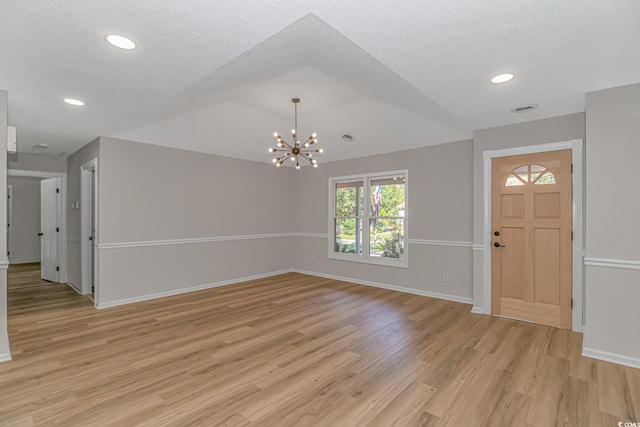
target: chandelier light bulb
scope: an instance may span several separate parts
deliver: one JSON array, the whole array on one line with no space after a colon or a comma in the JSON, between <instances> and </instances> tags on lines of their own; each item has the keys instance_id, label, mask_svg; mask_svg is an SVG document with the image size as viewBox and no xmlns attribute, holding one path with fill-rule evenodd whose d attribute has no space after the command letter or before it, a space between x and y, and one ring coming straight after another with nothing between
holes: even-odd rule
<instances>
[{"instance_id":1,"label":"chandelier light bulb","mask_svg":"<svg viewBox=\"0 0 640 427\"><path fill-rule=\"evenodd\" d=\"M304 148L308 148L309 147L309 143L308 142L304 144Z\"/></svg>"},{"instance_id":2,"label":"chandelier light bulb","mask_svg":"<svg viewBox=\"0 0 640 427\"><path fill-rule=\"evenodd\" d=\"M313 163L313 167L316 168L318 167L317 163Z\"/></svg>"},{"instance_id":3,"label":"chandelier light bulb","mask_svg":"<svg viewBox=\"0 0 640 427\"><path fill-rule=\"evenodd\" d=\"M291 130L292 135L296 135L296 130L294 129Z\"/></svg>"},{"instance_id":4,"label":"chandelier light bulb","mask_svg":"<svg viewBox=\"0 0 640 427\"><path fill-rule=\"evenodd\" d=\"M276 132L274 132L273 136L277 138L279 138L279 134Z\"/></svg>"},{"instance_id":5,"label":"chandelier light bulb","mask_svg":"<svg viewBox=\"0 0 640 427\"><path fill-rule=\"evenodd\" d=\"M292 156L291 159L292 163L294 161L296 161L296 156Z\"/></svg>"},{"instance_id":6,"label":"chandelier light bulb","mask_svg":"<svg viewBox=\"0 0 640 427\"><path fill-rule=\"evenodd\" d=\"M296 169L299 170L300 168L300 167L299 163L296 163Z\"/></svg>"},{"instance_id":7,"label":"chandelier light bulb","mask_svg":"<svg viewBox=\"0 0 640 427\"><path fill-rule=\"evenodd\" d=\"M316 133L312 133L311 137L312 135L312 138L316 138L317 134Z\"/></svg>"},{"instance_id":8,"label":"chandelier light bulb","mask_svg":"<svg viewBox=\"0 0 640 427\"><path fill-rule=\"evenodd\" d=\"M272 161L274 163L278 162L279 158L273 158Z\"/></svg>"}]
</instances>

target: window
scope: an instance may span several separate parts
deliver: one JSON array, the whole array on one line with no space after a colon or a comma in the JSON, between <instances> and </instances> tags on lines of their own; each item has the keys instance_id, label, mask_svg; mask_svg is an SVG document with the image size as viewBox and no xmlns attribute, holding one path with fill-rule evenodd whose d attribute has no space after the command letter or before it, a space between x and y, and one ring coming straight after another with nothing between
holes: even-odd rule
<instances>
[{"instance_id":1,"label":"window","mask_svg":"<svg viewBox=\"0 0 640 427\"><path fill-rule=\"evenodd\" d=\"M522 186L530 182L536 185L550 185L556 183L555 177L549 169L540 165L533 164L529 165L523 165L513 170L508 176L505 183L505 186Z\"/></svg>"},{"instance_id":2,"label":"window","mask_svg":"<svg viewBox=\"0 0 640 427\"><path fill-rule=\"evenodd\" d=\"M330 237L329 258L402 267L407 267L407 248L406 241L407 219L407 191L408 173L407 170L357 176L329 178L330 196Z\"/></svg>"}]
</instances>

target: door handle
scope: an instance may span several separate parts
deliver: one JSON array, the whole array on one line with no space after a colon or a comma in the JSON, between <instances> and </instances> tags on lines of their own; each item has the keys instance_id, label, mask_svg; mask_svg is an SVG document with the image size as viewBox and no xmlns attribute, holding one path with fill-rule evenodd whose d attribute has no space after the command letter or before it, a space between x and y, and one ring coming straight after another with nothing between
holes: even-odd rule
<instances>
[{"instance_id":1,"label":"door handle","mask_svg":"<svg viewBox=\"0 0 640 427\"><path fill-rule=\"evenodd\" d=\"M500 247L504 247L506 246L498 242L495 242L494 245L494 247L498 248Z\"/></svg>"},{"instance_id":2,"label":"door handle","mask_svg":"<svg viewBox=\"0 0 640 427\"><path fill-rule=\"evenodd\" d=\"M39 236L43 236L43 234L44 233L40 232L36 234Z\"/></svg>"}]
</instances>

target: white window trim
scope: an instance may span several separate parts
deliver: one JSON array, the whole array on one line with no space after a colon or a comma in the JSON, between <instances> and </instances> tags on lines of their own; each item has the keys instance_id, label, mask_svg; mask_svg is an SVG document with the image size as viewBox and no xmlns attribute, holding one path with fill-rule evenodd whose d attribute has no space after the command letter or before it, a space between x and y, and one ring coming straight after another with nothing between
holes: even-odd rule
<instances>
[{"instance_id":1,"label":"white window trim","mask_svg":"<svg viewBox=\"0 0 640 427\"><path fill-rule=\"evenodd\" d=\"M409 173L406 168L405 170L399 170L335 177L330 177L328 181L329 206L328 207L328 258L338 260L403 268L408 268L409 248L408 224L409 212ZM369 217L369 204L370 198L369 183L372 179L379 178L390 177L394 175L403 175L405 178L405 215L403 223L404 235L404 254L403 258L399 259L379 257L370 257L368 254L370 245L368 234L366 239L362 235L362 255L342 253L334 251L334 228L333 221L335 209L335 183L340 182L358 180L363 180L363 200L366 201L366 205L363 209L363 215L362 219L363 231L368 229Z\"/></svg>"}]
</instances>

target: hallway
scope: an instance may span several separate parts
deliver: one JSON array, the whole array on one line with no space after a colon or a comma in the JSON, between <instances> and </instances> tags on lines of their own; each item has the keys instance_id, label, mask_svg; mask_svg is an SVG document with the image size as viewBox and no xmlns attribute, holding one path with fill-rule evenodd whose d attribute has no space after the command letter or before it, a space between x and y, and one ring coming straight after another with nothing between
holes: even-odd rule
<instances>
[{"instance_id":1,"label":"hallway","mask_svg":"<svg viewBox=\"0 0 640 427\"><path fill-rule=\"evenodd\" d=\"M86 297L79 295L65 283L56 283L42 280L40 276L40 263L10 265L7 276L8 311L10 335L11 337L11 321L13 316L18 315L63 309L86 305L91 305L91 301Z\"/></svg>"}]
</instances>

